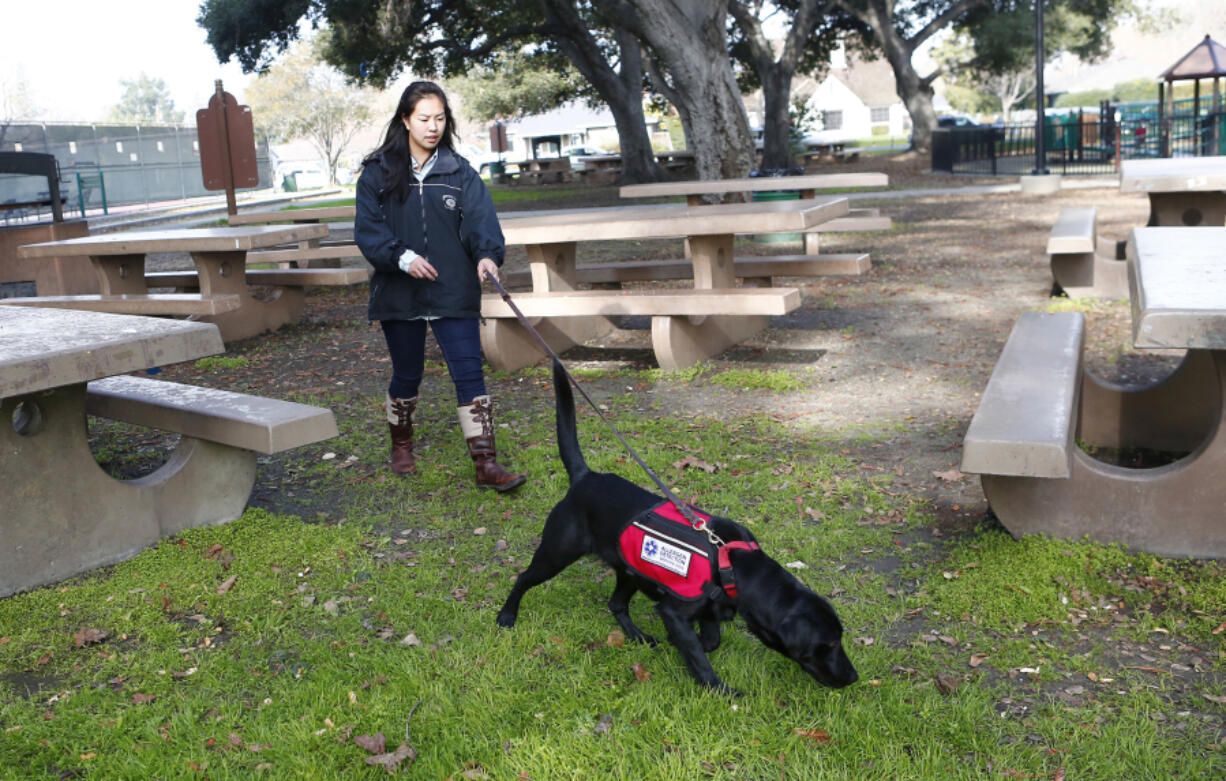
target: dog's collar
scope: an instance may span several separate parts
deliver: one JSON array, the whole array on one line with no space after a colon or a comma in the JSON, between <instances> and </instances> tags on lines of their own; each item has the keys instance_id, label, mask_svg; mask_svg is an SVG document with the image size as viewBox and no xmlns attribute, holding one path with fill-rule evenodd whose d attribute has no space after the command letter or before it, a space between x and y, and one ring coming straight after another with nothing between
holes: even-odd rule
<instances>
[{"instance_id":1,"label":"dog's collar","mask_svg":"<svg viewBox=\"0 0 1226 781\"><path fill-rule=\"evenodd\" d=\"M755 542L731 541L717 547L717 559L719 586L729 599L735 601L738 596L737 586L729 555L731 550L759 550L760 546Z\"/></svg>"}]
</instances>

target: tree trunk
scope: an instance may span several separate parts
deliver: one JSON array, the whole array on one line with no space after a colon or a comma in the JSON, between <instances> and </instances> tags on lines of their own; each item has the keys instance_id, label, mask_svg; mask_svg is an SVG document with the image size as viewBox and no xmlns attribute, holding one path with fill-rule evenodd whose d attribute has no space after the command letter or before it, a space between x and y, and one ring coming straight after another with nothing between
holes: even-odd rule
<instances>
[{"instance_id":1,"label":"tree trunk","mask_svg":"<svg viewBox=\"0 0 1226 781\"><path fill-rule=\"evenodd\" d=\"M694 154L699 179L737 178L746 176L754 163L753 146L743 101L733 73L726 36L727 0L594 0L612 18L620 18L639 39L651 47L655 57L670 79L676 107L686 128L687 145Z\"/></svg>"},{"instance_id":2,"label":"tree trunk","mask_svg":"<svg viewBox=\"0 0 1226 781\"><path fill-rule=\"evenodd\" d=\"M760 169L780 169L792 167L791 131L789 109L789 98L793 72L791 68L778 63L772 63L767 72L759 72L764 98L764 143Z\"/></svg>"},{"instance_id":3,"label":"tree trunk","mask_svg":"<svg viewBox=\"0 0 1226 781\"><path fill-rule=\"evenodd\" d=\"M636 38L623 27L613 24L620 52L619 69L615 72L602 55L599 48L588 32L587 26L575 9L571 0L539 0L549 29L562 52L595 88L610 109L618 132L622 165L617 184L658 181L668 178L654 156L642 106L643 65L640 45Z\"/></svg>"}]
</instances>

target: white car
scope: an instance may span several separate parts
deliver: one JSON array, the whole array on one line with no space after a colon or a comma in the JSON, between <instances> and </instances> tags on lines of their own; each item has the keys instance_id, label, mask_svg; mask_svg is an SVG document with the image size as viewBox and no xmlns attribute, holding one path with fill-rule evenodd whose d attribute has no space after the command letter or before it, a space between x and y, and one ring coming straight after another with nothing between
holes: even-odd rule
<instances>
[{"instance_id":1,"label":"white car","mask_svg":"<svg viewBox=\"0 0 1226 781\"><path fill-rule=\"evenodd\" d=\"M487 175L491 164L506 160L506 153L500 153L484 150L472 144L460 144L455 151L466 159L480 175Z\"/></svg>"},{"instance_id":2,"label":"white car","mask_svg":"<svg viewBox=\"0 0 1226 781\"><path fill-rule=\"evenodd\" d=\"M328 185L328 177L322 166L317 163L289 163L282 167L276 179L285 191L299 191L324 188Z\"/></svg>"},{"instance_id":3,"label":"white car","mask_svg":"<svg viewBox=\"0 0 1226 781\"><path fill-rule=\"evenodd\" d=\"M572 170L585 170L585 165L583 158L587 157L613 155L613 153L607 150L589 146L574 146L563 149L563 156L570 158Z\"/></svg>"}]
</instances>

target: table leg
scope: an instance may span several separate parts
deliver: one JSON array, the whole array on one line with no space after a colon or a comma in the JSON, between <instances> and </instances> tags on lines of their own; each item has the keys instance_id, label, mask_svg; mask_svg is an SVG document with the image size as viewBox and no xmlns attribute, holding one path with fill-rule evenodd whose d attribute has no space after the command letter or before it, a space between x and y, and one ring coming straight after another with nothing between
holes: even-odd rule
<instances>
[{"instance_id":1,"label":"table leg","mask_svg":"<svg viewBox=\"0 0 1226 781\"><path fill-rule=\"evenodd\" d=\"M91 256L90 259L99 279L99 291L101 295L144 295L148 292L144 276L145 254L123 255Z\"/></svg>"},{"instance_id":2,"label":"table leg","mask_svg":"<svg viewBox=\"0 0 1226 781\"><path fill-rule=\"evenodd\" d=\"M43 393L0 400L0 473L5 481L4 514L0 521L6 543L0 547L0 597L63 579L97 567L119 562L164 538L191 527L225 522L241 516L255 482L256 453L183 436L167 463L151 474L128 482L113 479L99 467L88 448L85 406L85 385L73 385Z\"/></svg>"},{"instance_id":3,"label":"table leg","mask_svg":"<svg viewBox=\"0 0 1226 781\"><path fill-rule=\"evenodd\" d=\"M496 370L512 371L538 362L545 354L530 334L517 320L501 318L486 318L481 328L482 349L487 361ZM553 244L526 245L534 292L543 292L575 289L577 282L576 259L576 242L561 242ZM554 352L560 353L573 346L605 335L613 329L613 325L605 316L590 317L534 318L528 320Z\"/></svg>"},{"instance_id":4,"label":"table leg","mask_svg":"<svg viewBox=\"0 0 1226 781\"><path fill-rule=\"evenodd\" d=\"M1191 192L1149 192L1151 210L1148 226L1213 226L1220 227L1226 224L1226 192L1208 191L1195 191Z\"/></svg>"},{"instance_id":5,"label":"table leg","mask_svg":"<svg viewBox=\"0 0 1226 781\"><path fill-rule=\"evenodd\" d=\"M253 336L299 320L305 305L305 291L300 287L275 287L267 300L253 297L245 278L246 254L243 250L230 252L191 252L197 270L201 294L205 297L224 294L234 294L240 297L241 305L235 310L221 314L202 317L203 321L217 324L224 342L228 342Z\"/></svg>"},{"instance_id":6,"label":"table leg","mask_svg":"<svg viewBox=\"0 0 1226 781\"><path fill-rule=\"evenodd\" d=\"M1039 532L1076 540L1084 536L1100 542L1115 542L1160 555L1226 558L1226 523L1221 512L1226 503L1226 418L1223 392L1226 387L1226 351L1213 351L1212 356L1216 401L1208 435L1190 455L1170 465L1147 469L1132 469L1103 464L1077 448L1073 454L1071 476L1065 479L982 476L983 490L998 519L1015 536Z\"/></svg>"},{"instance_id":7,"label":"table leg","mask_svg":"<svg viewBox=\"0 0 1226 781\"><path fill-rule=\"evenodd\" d=\"M752 337L767 326L767 317L758 315L746 316L711 315L703 317L655 316L652 320L652 338L655 355L661 368L671 370L686 368L716 355L730 347ZM733 254L734 235L691 236L690 243L694 268L694 289L736 288Z\"/></svg>"}]
</instances>

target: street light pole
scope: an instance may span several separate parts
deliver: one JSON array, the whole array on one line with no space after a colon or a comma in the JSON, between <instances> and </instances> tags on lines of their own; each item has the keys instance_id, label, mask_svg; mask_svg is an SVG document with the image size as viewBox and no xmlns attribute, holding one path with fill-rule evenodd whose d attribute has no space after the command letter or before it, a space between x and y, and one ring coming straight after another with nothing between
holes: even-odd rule
<instances>
[{"instance_id":1,"label":"street light pole","mask_svg":"<svg viewBox=\"0 0 1226 781\"><path fill-rule=\"evenodd\" d=\"M1035 36L1036 58L1036 141L1035 146L1036 154L1035 167L1032 173L1036 175L1046 175L1050 173L1046 166L1044 96L1044 84L1043 80L1044 58L1043 0L1035 0L1035 11L1036 29Z\"/></svg>"}]
</instances>

